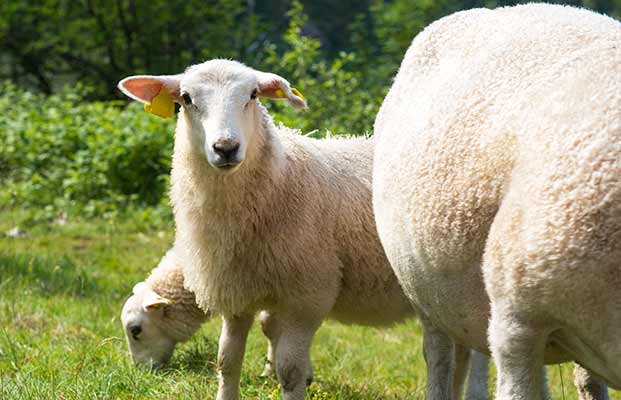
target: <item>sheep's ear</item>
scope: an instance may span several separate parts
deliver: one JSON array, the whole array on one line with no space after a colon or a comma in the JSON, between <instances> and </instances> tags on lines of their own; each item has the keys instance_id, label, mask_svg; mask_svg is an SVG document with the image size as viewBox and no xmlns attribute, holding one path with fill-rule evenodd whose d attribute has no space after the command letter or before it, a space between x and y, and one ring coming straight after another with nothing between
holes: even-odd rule
<instances>
[{"instance_id":1,"label":"sheep's ear","mask_svg":"<svg viewBox=\"0 0 621 400\"><path fill-rule=\"evenodd\" d=\"M180 102L180 83L182 75L167 75L159 76L139 75L125 78L119 82L118 87L124 94L133 99L140 102L145 103L145 110L163 118L168 118L174 116L174 106L173 102Z\"/></svg>"},{"instance_id":2,"label":"sheep's ear","mask_svg":"<svg viewBox=\"0 0 621 400\"><path fill-rule=\"evenodd\" d=\"M292 88L287 80L278 75L272 73L258 72L258 87L257 96L266 98L279 99L286 99L294 107L304 109L308 108L305 98L296 88Z\"/></svg>"},{"instance_id":3,"label":"sheep's ear","mask_svg":"<svg viewBox=\"0 0 621 400\"><path fill-rule=\"evenodd\" d=\"M147 312L156 310L162 307L173 303L173 300L168 299L161 296L150 289L145 295L143 300L142 305L143 310Z\"/></svg>"},{"instance_id":4,"label":"sheep's ear","mask_svg":"<svg viewBox=\"0 0 621 400\"><path fill-rule=\"evenodd\" d=\"M143 281L138 283L133 287L132 292L135 295L141 292L146 289L148 289L147 283Z\"/></svg>"},{"instance_id":5,"label":"sheep's ear","mask_svg":"<svg viewBox=\"0 0 621 400\"><path fill-rule=\"evenodd\" d=\"M177 75L163 75L159 76L143 75L130 76L125 78L118 83L118 87L124 94L133 99L145 103L151 103L160 92L164 88L175 101L179 101L180 82L183 74Z\"/></svg>"}]
</instances>

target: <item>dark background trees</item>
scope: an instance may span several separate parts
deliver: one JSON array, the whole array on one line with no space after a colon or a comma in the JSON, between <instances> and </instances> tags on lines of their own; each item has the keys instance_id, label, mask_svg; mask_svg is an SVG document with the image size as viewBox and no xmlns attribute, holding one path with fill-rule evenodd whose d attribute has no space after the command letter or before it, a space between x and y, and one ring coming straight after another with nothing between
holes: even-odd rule
<instances>
[{"instance_id":1,"label":"dark background trees","mask_svg":"<svg viewBox=\"0 0 621 400\"><path fill-rule=\"evenodd\" d=\"M92 97L100 99L119 98L116 83L120 77L134 73L169 73L179 71L189 64L216 57L234 58L256 66L264 65L266 48L274 46L278 54L286 51L288 45L283 37L289 26L292 11L307 15L300 33L315 39L320 43L319 56L328 60L336 59L341 52L354 52L358 59L350 68L380 68L392 73L402 54L414 35L433 20L458 10L476 7L493 7L518 3L514 1L446 0L303 0L300 7L292 0L30 0L7 0L0 7L0 78L49 94L66 84L80 81L93 87ZM593 9L617 17L621 16L621 0L587 0L562 2Z\"/></svg>"}]
</instances>

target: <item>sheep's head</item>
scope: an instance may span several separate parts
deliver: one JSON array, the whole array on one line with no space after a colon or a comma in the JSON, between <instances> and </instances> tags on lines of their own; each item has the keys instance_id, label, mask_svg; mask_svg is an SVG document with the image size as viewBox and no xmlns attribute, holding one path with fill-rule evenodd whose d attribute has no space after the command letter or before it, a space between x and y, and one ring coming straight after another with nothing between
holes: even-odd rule
<instances>
[{"instance_id":1,"label":"sheep's head","mask_svg":"<svg viewBox=\"0 0 621 400\"><path fill-rule=\"evenodd\" d=\"M164 308L172 302L158 295L149 288L144 281L134 287L133 294L124 304L121 318L129 349L133 360L136 364L148 366L152 368L159 368L170 359L177 341L172 338L163 330L158 322L164 317Z\"/></svg>"},{"instance_id":2,"label":"sheep's head","mask_svg":"<svg viewBox=\"0 0 621 400\"><path fill-rule=\"evenodd\" d=\"M172 116L172 101L177 102L183 108L185 120L189 129L193 148L205 155L210 165L220 171L232 171L238 168L246 157L247 150L253 143L260 120L257 111L257 98L262 97L287 100L293 107L306 108L305 98L283 78L275 74L257 71L238 62L227 60L212 60L188 68L183 74L164 76L131 76L122 80L119 84L120 90L130 97L147 104L146 109L161 116Z\"/></svg>"}]
</instances>

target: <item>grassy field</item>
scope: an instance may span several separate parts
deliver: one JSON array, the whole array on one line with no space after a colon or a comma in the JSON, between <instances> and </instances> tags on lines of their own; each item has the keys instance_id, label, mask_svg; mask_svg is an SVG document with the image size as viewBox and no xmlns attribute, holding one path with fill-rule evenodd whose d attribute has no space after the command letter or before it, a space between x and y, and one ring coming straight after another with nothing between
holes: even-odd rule
<instances>
[{"instance_id":1,"label":"grassy field","mask_svg":"<svg viewBox=\"0 0 621 400\"><path fill-rule=\"evenodd\" d=\"M143 279L172 243L172 228L155 229L132 219L123 223L104 221L69 221L65 223L28 223L25 213L0 212L0 399L170 399L213 398L216 392L215 361L220 324L217 319L207 323L194 339L178 347L169 367L157 372L134 368L130 361L119 319L121 306L135 283ZM415 320L389 329L375 329L342 325L334 322L326 322L315 339L312 354L315 371L315 381L309 391L308 399L423 399L425 378L420 326ZM260 378L266 343L256 325L250 335L242 379L242 397L252 399L280 399L277 380ZM571 381L572 365L548 367L553 399L577 399ZM25 232L17 237L10 237L4 233L18 225ZM621 393L611 391L612 399L621 399Z\"/></svg>"}]
</instances>

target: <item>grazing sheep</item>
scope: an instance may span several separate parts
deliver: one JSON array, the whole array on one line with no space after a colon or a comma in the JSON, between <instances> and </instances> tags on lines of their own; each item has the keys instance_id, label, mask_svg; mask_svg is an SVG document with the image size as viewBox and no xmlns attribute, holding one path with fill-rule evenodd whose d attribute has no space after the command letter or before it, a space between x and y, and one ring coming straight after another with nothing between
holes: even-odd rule
<instances>
[{"instance_id":1,"label":"grazing sheep","mask_svg":"<svg viewBox=\"0 0 621 400\"><path fill-rule=\"evenodd\" d=\"M126 301L122 310L121 320L132 359L137 364L158 368L168 361L177 343L189 340L210 317L210 313L202 311L196 303L194 294L184 287L182 264L174 249L171 248L146 280L135 285L132 294ZM268 355L263 375L267 376L273 374L274 347L271 340L277 336L277 325L268 313L262 312L260 320L263 332L268 339Z\"/></svg>"},{"instance_id":2,"label":"grazing sheep","mask_svg":"<svg viewBox=\"0 0 621 400\"><path fill-rule=\"evenodd\" d=\"M175 251L171 248L145 281L135 284L132 297L128 298L123 307L121 319L133 362L157 368L168 361L177 343L187 341L200 327L202 323L208 320L209 316L196 305L195 297L193 293L183 288L183 273Z\"/></svg>"},{"instance_id":3,"label":"grazing sheep","mask_svg":"<svg viewBox=\"0 0 621 400\"><path fill-rule=\"evenodd\" d=\"M543 364L575 359L612 387L621 388L621 213L621 23L585 10L546 4L529 4L494 10L480 9L457 13L433 23L414 39L374 123L377 140L373 178L373 200L379 236L404 291L421 312L425 337L432 335L436 350L448 349L453 341L486 352L489 343L498 371L497 399L541 399ZM435 379L448 379L450 367L441 351L430 354L427 365L435 365ZM446 391L429 398L450 398Z\"/></svg>"}]
</instances>

